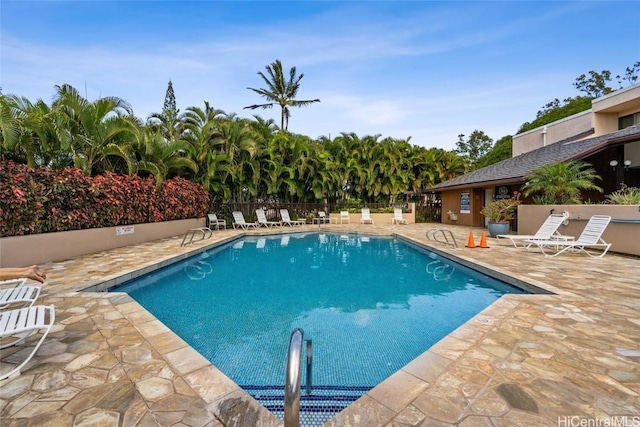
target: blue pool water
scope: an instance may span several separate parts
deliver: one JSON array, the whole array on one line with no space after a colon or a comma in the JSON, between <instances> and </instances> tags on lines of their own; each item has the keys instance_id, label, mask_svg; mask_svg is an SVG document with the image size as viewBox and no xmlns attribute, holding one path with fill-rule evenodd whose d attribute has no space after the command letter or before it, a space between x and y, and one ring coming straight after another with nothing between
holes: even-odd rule
<instances>
[{"instance_id":1,"label":"blue pool water","mask_svg":"<svg viewBox=\"0 0 640 427\"><path fill-rule=\"evenodd\" d=\"M238 384L257 395L272 387L283 387L289 336L294 328L302 328L306 339L313 340L313 386L355 390L359 396L386 378L489 305L505 293L525 292L395 238L310 233L259 237L246 237L158 271L116 289L126 292Z\"/></svg>"}]
</instances>

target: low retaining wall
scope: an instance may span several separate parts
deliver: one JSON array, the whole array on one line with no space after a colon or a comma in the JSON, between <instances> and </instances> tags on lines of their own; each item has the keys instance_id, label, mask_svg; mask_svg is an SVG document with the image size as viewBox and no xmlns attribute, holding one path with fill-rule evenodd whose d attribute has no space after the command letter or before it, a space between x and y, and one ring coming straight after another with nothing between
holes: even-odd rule
<instances>
[{"instance_id":1,"label":"low retaining wall","mask_svg":"<svg viewBox=\"0 0 640 427\"><path fill-rule=\"evenodd\" d=\"M381 225L386 224L391 224L391 219L394 217L394 213L376 213L372 212L370 215L375 224ZM409 212L403 212L402 217L410 224L415 224L415 213L416 209L415 207L415 203L409 203ZM355 224L359 224L362 216L360 212L357 213L350 213L349 216L350 223ZM333 212L329 215L331 222L335 224L337 218L337 223L340 224L340 212Z\"/></svg>"},{"instance_id":2,"label":"low retaining wall","mask_svg":"<svg viewBox=\"0 0 640 427\"><path fill-rule=\"evenodd\" d=\"M518 210L518 234L525 235L534 234L551 212L558 214L568 211L569 219L567 226L561 225L558 231L562 234L573 236L577 239L582 232L587 222L592 215L608 215L613 218L601 238L612 245L610 251L625 254L640 256L640 205L602 205L519 205Z\"/></svg>"},{"instance_id":3,"label":"low retaining wall","mask_svg":"<svg viewBox=\"0 0 640 427\"><path fill-rule=\"evenodd\" d=\"M131 225L127 226L48 233L0 238L0 267L15 267L63 260L82 255L174 236L183 235L188 229L205 226L206 218L193 219Z\"/></svg>"}]
</instances>

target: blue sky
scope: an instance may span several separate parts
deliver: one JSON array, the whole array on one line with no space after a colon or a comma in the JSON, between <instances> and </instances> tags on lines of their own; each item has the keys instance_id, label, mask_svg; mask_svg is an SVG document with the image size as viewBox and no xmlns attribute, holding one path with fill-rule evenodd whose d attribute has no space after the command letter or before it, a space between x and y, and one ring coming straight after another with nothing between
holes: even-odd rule
<instances>
[{"instance_id":1,"label":"blue sky","mask_svg":"<svg viewBox=\"0 0 640 427\"><path fill-rule=\"evenodd\" d=\"M249 111L242 108L263 101L246 87L266 87L257 73L278 58L287 71L294 65L303 76L297 100L320 98L321 102L293 110L288 130L315 138L347 132L404 139L421 146L454 149L459 135L481 130L494 140L514 134L524 122L534 120L537 111L552 100L581 95L572 85L580 74L609 69L614 77L640 59L640 1L525 2L347 1L21 1L3 0L0 6L0 83L3 93L50 101L55 93L54 85L71 84L91 100L101 96L118 96L132 104L136 116L146 119L150 113L161 112L168 81L172 80L179 110L209 101L210 105L245 118L256 114L279 123L279 108Z\"/></svg>"}]
</instances>

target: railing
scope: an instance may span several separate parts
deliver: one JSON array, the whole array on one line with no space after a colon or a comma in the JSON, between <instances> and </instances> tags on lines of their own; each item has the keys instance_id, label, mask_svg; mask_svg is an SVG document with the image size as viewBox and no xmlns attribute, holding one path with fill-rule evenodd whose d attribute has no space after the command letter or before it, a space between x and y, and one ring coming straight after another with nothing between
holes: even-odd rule
<instances>
[{"instance_id":1,"label":"railing","mask_svg":"<svg viewBox=\"0 0 640 427\"><path fill-rule=\"evenodd\" d=\"M427 240L431 240L449 245L450 245L454 248L457 248L457 244L455 238L453 234L450 230L440 229L431 229L426 232L426 236ZM438 233L442 234L442 238L440 238ZM448 240L450 236L451 240Z\"/></svg>"},{"instance_id":2,"label":"railing","mask_svg":"<svg viewBox=\"0 0 640 427\"><path fill-rule=\"evenodd\" d=\"M288 353L284 400L284 427L299 427L300 409L301 371L301 360L303 337L303 330L297 327L291 334ZM306 358L306 371L307 377L306 386L306 395L311 394L312 380L312 341L307 339L306 344L307 353Z\"/></svg>"},{"instance_id":3,"label":"railing","mask_svg":"<svg viewBox=\"0 0 640 427\"><path fill-rule=\"evenodd\" d=\"M300 328L296 328L292 333L290 339L286 372L286 378L284 400L284 427L299 427L300 393L301 384L300 383L301 359L303 336L303 332Z\"/></svg>"},{"instance_id":4,"label":"railing","mask_svg":"<svg viewBox=\"0 0 640 427\"><path fill-rule=\"evenodd\" d=\"M188 230L185 234L181 243L181 246L185 246L194 242L195 236L198 235L200 238L195 241L199 241L208 238L212 237L212 230L207 227L199 227L201 228L196 228Z\"/></svg>"}]
</instances>

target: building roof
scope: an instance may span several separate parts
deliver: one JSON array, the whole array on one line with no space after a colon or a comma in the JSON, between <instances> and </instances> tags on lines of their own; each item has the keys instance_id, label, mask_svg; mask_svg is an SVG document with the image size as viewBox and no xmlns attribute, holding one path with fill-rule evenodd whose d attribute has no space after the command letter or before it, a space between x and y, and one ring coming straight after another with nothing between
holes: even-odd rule
<instances>
[{"instance_id":1,"label":"building roof","mask_svg":"<svg viewBox=\"0 0 640 427\"><path fill-rule=\"evenodd\" d=\"M428 191L439 191L465 187L471 187L475 184L501 184L523 182L535 170L545 165L574 160L579 160L604 149L608 146L616 144L640 140L640 125L636 125L608 134L577 141L562 141L527 152L517 156L451 179L445 182L436 185L428 189Z\"/></svg>"}]
</instances>

